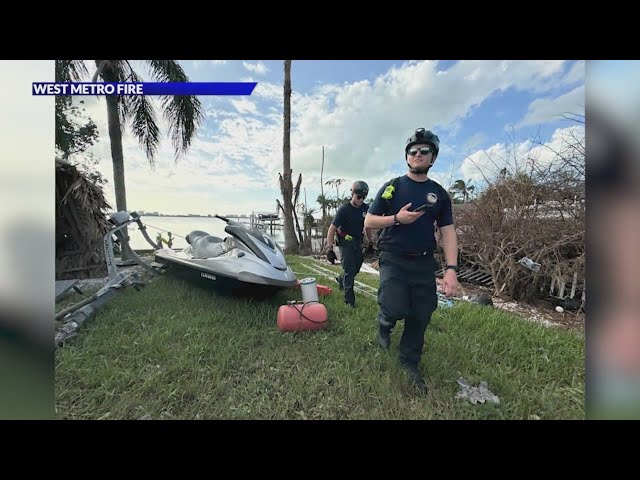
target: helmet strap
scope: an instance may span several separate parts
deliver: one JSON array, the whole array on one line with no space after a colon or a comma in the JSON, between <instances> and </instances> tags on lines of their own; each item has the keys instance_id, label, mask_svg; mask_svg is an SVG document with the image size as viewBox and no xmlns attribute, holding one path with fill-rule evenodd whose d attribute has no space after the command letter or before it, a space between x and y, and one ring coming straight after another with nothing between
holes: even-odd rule
<instances>
[{"instance_id":1,"label":"helmet strap","mask_svg":"<svg viewBox=\"0 0 640 480\"><path fill-rule=\"evenodd\" d=\"M414 169L407 161L407 165L409 166L409 171L414 174L418 175L423 174L427 174L431 167L431 165L430 165L423 171Z\"/></svg>"}]
</instances>

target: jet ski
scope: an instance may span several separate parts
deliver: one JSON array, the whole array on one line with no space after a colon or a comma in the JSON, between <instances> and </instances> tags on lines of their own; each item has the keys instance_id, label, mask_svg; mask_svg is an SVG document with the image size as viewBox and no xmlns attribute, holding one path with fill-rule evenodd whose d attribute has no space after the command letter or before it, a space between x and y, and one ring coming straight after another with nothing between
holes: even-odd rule
<instances>
[{"instance_id":1,"label":"jet ski","mask_svg":"<svg viewBox=\"0 0 640 480\"><path fill-rule=\"evenodd\" d=\"M214 216L227 223L224 231L230 235L223 239L198 230L190 232L185 238L189 246L179 252L169 248L162 248L155 251L155 262L166 267L168 271L225 292L245 294L252 296L270 296L283 289L295 287L298 282L295 275L287 264L284 254L279 245L266 233L255 228L249 228L219 215Z\"/></svg>"}]
</instances>

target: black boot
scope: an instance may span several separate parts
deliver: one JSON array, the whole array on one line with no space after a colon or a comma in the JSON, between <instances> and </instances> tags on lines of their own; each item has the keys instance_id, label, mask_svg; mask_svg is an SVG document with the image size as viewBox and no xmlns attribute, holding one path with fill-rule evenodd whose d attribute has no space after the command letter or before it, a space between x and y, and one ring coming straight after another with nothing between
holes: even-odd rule
<instances>
[{"instance_id":1,"label":"black boot","mask_svg":"<svg viewBox=\"0 0 640 480\"><path fill-rule=\"evenodd\" d=\"M403 364L402 367L406 372L410 380L417 390L422 394L426 394L428 390L427 386L417 366L408 364Z\"/></svg>"},{"instance_id":2,"label":"black boot","mask_svg":"<svg viewBox=\"0 0 640 480\"><path fill-rule=\"evenodd\" d=\"M390 335L390 331L381 327L379 327L378 338L379 345L386 350L390 350L390 341L391 343Z\"/></svg>"}]
</instances>

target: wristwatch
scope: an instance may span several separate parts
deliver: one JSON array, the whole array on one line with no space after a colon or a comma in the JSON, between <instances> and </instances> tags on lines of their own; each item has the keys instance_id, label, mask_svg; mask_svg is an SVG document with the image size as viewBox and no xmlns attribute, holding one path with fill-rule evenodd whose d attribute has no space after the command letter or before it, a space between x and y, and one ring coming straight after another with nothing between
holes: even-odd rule
<instances>
[{"instance_id":1,"label":"wristwatch","mask_svg":"<svg viewBox=\"0 0 640 480\"><path fill-rule=\"evenodd\" d=\"M396 226L402 224L398 221L397 217L397 214L394 214L394 225Z\"/></svg>"},{"instance_id":2,"label":"wristwatch","mask_svg":"<svg viewBox=\"0 0 640 480\"><path fill-rule=\"evenodd\" d=\"M457 265L447 265L445 268L445 270L451 269L454 270L457 274L459 271L459 269Z\"/></svg>"}]
</instances>

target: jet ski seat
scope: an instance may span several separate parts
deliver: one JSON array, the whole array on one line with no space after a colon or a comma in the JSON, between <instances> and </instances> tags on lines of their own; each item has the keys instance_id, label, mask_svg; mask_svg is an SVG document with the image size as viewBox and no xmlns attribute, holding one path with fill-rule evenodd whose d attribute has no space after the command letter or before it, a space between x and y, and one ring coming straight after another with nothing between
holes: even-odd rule
<instances>
[{"instance_id":1,"label":"jet ski seat","mask_svg":"<svg viewBox=\"0 0 640 480\"><path fill-rule=\"evenodd\" d=\"M222 238L211 235L203 231L191 231L185 238L187 242L191 245L191 250L193 255L200 258L212 258L221 255L229 250L229 246Z\"/></svg>"}]
</instances>

